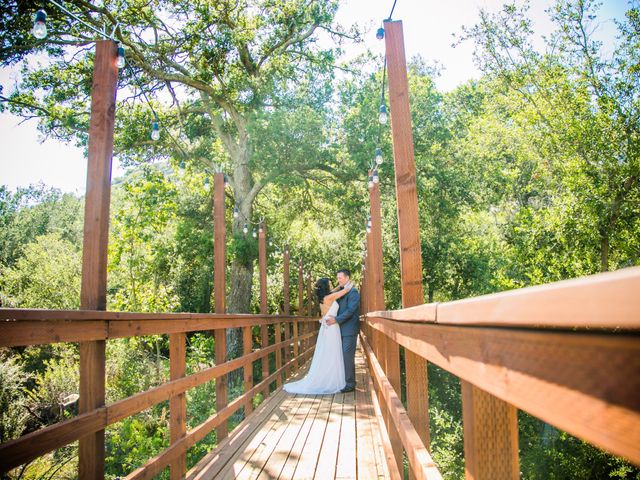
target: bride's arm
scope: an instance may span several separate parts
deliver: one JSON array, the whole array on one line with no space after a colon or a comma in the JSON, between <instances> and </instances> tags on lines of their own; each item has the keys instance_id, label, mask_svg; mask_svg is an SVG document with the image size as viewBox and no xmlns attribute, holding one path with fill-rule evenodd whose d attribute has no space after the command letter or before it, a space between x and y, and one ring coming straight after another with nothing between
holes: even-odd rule
<instances>
[{"instance_id":1,"label":"bride's arm","mask_svg":"<svg viewBox=\"0 0 640 480\"><path fill-rule=\"evenodd\" d=\"M340 291L326 295L323 300L324 305L329 305L334 301L344 296L350 291L351 287L350 288L346 288Z\"/></svg>"}]
</instances>

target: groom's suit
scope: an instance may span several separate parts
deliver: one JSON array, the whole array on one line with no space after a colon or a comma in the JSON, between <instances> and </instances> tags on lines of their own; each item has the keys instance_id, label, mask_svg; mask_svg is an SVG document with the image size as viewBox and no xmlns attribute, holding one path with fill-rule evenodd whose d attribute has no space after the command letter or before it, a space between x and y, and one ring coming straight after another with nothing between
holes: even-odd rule
<instances>
[{"instance_id":1,"label":"groom's suit","mask_svg":"<svg viewBox=\"0 0 640 480\"><path fill-rule=\"evenodd\" d=\"M352 288L347 295L337 300L339 308L336 320L339 325L342 339L342 346L345 370L345 378L346 384L345 388L350 389L354 389L356 384L355 371L355 353L357 340L357 336L359 332L360 296L356 288Z\"/></svg>"}]
</instances>

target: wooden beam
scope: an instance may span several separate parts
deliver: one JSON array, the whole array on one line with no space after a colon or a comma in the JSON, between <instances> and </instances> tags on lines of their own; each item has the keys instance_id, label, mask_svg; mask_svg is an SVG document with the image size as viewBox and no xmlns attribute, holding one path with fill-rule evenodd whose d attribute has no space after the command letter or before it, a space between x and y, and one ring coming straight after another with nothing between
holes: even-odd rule
<instances>
[{"instance_id":1,"label":"wooden beam","mask_svg":"<svg viewBox=\"0 0 640 480\"><path fill-rule=\"evenodd\" d=\"M266 250L266 228L263 222L259 226L258 239L259 261L260 298L260 312L265 315L268 313L267 296L267 282L266 265L267 261ZM261 342L262 348L266 348L269 344L269 336L268 325L261 325ZM269 357L262 358L262 379L269 377ZM265 395L268 394L268 384L265 393Z\"/></svg>"},{"instance_id":2,"label":"wooden beam","mask_svg":"<svg viewBox=\"0 0 640 480\"><path fill-rule=\"evenodd\" d=\"M186 396L185 392L170 396L170 444L174 444L186 435ZM170 356L170 380L176 380L185 376L186 370L186 334L181 333L171 334L169 338ZM186 457L186 452L184 452L172 461L170 465L170 472L171 480L181 480L186 473L187 468Z\"/></svg>"},{"instance_id":3,"label":"wooden beam","mask_svg":"<svg viewBox=\"0 0 640 480\"><path fill-rule=\"evenodd\" d=\"M81 291L81 309L106 310L107 260L113 143L118 73L116 62L116 46L113 41L96 41L92 90L91 112L89 131L87 182L86 186ZM79 413L84 413L105 405L105 341L80 342L80 388ZM104 478L105 439L103 429L79 440L79 476L80 480Z\"/></svg>"},{"instance_id":4,"label":"wooden beam","mask_svg":"<svg viewBox=\"0 0 640 480\"><path fill-rule=\"evenodd\" d=\"M219 314L226 314L226 231L224 174L218 172L214 174L214 187L213 191L214 199L214 294L215 312ZM214 330L215 350L215 364L225 363L227 356L227 346L226 329L220 328ZM228 402L228 377L224 375L216 380L216 407L217 411L224 409ZM217 437L218 441L227 437L228 428L226 420L217 428Z\"/></svg>"},{"instance_id":5,"label":"wooden beam","mask_svg":"<svg viewBox=\"0 0 640 480\"><path fill-rule=\"evenodd\" d=\"M242 328L243 336L243 355L246 356L252 353L253 345L252 326L247 326ZM253 387L253 362L249 362L243 367L244 379L244 392L250 391ZM245 404L245 417L253 411L253 402L252 399Z\"/></svg>"},{"instance_id":6,"label":"wooden beam","mask_svg":"<svg viewBox=\"0 0 640 480\"><path fill-rule=\"evenodd\" d=\"M380 183L374 183L373 187L369 189L371 224L370 242L368 246L368 254L370 257L370 267L369 276L371 285L369 290L372 296L371 307L372 311L385 310L384 285L383 255L381 216L380 187Z\"/></svg>"},{"instance_id":7,"label":"wooden beam","mask_svg":"<svg viewBox=\"0 0 640 480\"><path fill-rule=\"evenodd\" d=\"M290 314L290 254L288 245L286 245L283 257L283 312L285 316ZM291 337L290 326L289 322L284 322L284 337L286 341ZM286 365L291 357L291 346L287 345L284 350L284 361ZM290 375L291 371L287 370L285 373L285 378Z\"/></svg>"},{"instance_id":8,"label":"wooden beam","mask_svg":"<svg viewBox=\"0 0 640 480\"><path fill-rule=\"evenodd\" d=\"M226 230L225 207L225 186L223 173L214 173L214 187L213 191L214 199L214 292L215 312L219 314L226 314Z\"/></svg>"},{"instance_id":9,"label":"wooden beam","mask_svg":"<svg viewBox=\"0 0 640 480\"><path fill-rule=\"evenodd\" d=\"M422 304L424 300L422 281L422 265L415 164L409 98L409 92L404 45L402 21L385 21L384 24L393 146L396 186L402 294L402 304L404 308ZM407 408L409 415L426 446L430 445L427 385L427 370L425 360L409 351L405 354L407 397Z\"/></svg>"},{"instance_id":10,"label":"wooden beam","mask_svg":"<svg viewBox=\"0 0 640 480\"><path fill-rule=\"evenodd\" d=\"M383 319L369 318L370 325L427 360L498 398L588 442L640 466L640 395L640 343L635 333L588 333L565 331L539 331L513 328L465 327L399 322Z\"/></svg>"},{"instance_id":11,"label":"wooden beam","mask_svg":"<svg viewBox=\"0 0 640 480\"><path fill-rule=\"evenodd\" d=\"M519 480L518 430L517 408L491 395L466 381L461 381L464 434L465 470L466 480Z\"/></svg>"},{"instance_id":12,"label":"wooden beam","mask_svg":"<svg viewBox=\"0 0 640 480\"><path fill-rule=\"evenodd\" d=\"M227 361L227 346L226 329L215 329L215 361L216 365L221 365ZM216 411L221 411L228 405L228 375L223 375L216 379ZM228 425L226 421L223 421L217 428L217 442L227 437L228 431Z\"/></svg>"}]
</instances>

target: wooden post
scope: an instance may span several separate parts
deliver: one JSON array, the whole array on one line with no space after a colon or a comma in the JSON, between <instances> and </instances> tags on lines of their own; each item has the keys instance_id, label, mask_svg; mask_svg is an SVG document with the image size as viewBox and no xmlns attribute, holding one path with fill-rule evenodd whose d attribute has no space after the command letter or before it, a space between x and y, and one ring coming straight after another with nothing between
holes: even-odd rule
<instances>
[{"instance_id":1,"label":"wooden post","mask_svg":"<svg viewBox=\"0 0 640 480\"><path fill-rule=\"evenodd\" d=\"M174 443L186 435L186 395L184 392L170 397L170 444ZM169 336L170 344L170 380L176 380L185 376L186 370L186 333L176 333ZM179 455L179 457L172 461L170 465L170 472L171 480L180 480L184 478L187 470L187 456L186 451Z\"/></svg>"},{"instance_id":2,"label":"wooden post","mask_svg":"<svg viewBox=\"0 0 640 480\"><path fill-rule=\"evenodd\" d=\"M290 255L288 246L285 247L283 262L283 289L284 315L290 315ZM290 322L286 321L284 324L284 339L289 340L291 336L290 331ZM287 364L291 356L291 350L290 345L288 342L284 351L284 360ZM288 377L291 372L291 367L285 373L285 377Z\"/></svg>"},{"instance_id":3,"label":"wooden post","mask_svg":"<svg viewBox=\"0 0 640 480\"><path fill-rule=\"evenodd\" d=\"M268 314L267 297L267 285L266 262L266 235L264 222L259 225L258 239L259 255L259 268L260 290L260 313L264 315ZM262 348L268 347L269 343L268 325L264 324L261 327L261 344ZM269 355L262 358L262 379L269 377ZM265 388L265 395L269 394L269 387L268 384Z\"/></svg>"},{"instance_id":4,"label":"wooden post","mask_svg":"<svg viewBox=\"0 0 640 480\"><path fill-rule=\"evenodd\" d=\"M389 92L396 187L401 270L402 302L404 308L424 303L422 280L422 266L415 163L409 103L409 93L404 46L402 21L385 21L384 23ZM407 394L407 412L417 432L428 449L430 445L429 428L426 360L406 349L405 354ZM387 362L392 356L395 365L395 347L387 343ZM396 392L400 394L399 388Z\"/></svg>"},{"instance_id":5,"label":"wooden post","mask_svg":"<svg viewBox=\"0 0 640 480\"><path fill-rule=\"evenodd\" d=\"M246 326L242 328L243 334L243 355L247 355L251 353L253 344L252 335L252 326ZM249 362L244 368L244 391L247 392L253 387L253 362ZM245 417L253 411L252 397L247 403L245 407Z\"/></svg>"},{"instance_id":6,"label":"wooden post","mask_svg":"<svg viewBox=\"0 0 640 480\"><path fill-rule=\"evenodd\" d=\"M515 480L519 478L518 434L517 409L513 406L474 386L467 381L461 380L464 436L465 466L465 476L467 480Z\"/></svg>"},{"instance_id":7,"label":"wooden post","mask_svg":"<svg viewBox=\"0 0 640 480\"><path fill-rule=\"evenodd\" d=\"M304 295L303 264L302 259L299 260L298 277L298 317L304 316ZM301 364L298 358L299 354L299 348L302 347L304 352L304 346L302 342L296 341L298 348L294 352L296 359L296 367L299 368ZM305 333L304 322L301 326L297 320L295 323L295 329L296 335Z\"/></svg>"},{"instance_id":8,"label":"wooden post","mask_svg":"<svg viewBox=\"0 0 640 480\"><path fill-rule=\"evenodd\" d=\"M226 314L226 233L225 210L225 197L224 174L215 172L214 179L214 293L215 312L219 314ZM227 345L226 329L215 329L214 333L215 341L215 361L217 365L226 362ZM228 377L225 373L216 380L216 406L218 412L228 405ZM217 442L227 437L228 429L227 421L223 421L217 428Z\"/></svg>"},{"instance_id":9,"label":"wooden post","mask_svg":"<svg viewBox=\"0 0 640 480\"><path fill-rule=\"evenodd\" d=\"M116 45L111 41L96 41L92 90L92 98L89 131L87 182L86 187L80 309L106 310L107 258L113 141L118 70L116 64ZM80 385L79 414L86 413L105 405L105 341L80 342ZM79 439L79 478L83 480L104 479L105 442L103 429Z\"/></svg>"}]
</instances>

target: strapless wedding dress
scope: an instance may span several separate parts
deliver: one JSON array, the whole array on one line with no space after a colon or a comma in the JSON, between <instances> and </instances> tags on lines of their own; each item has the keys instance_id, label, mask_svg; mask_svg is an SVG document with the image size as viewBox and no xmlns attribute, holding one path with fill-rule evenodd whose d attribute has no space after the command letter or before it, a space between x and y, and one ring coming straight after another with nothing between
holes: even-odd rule
<instances>
[{"instance_id":1,"label":"strapless wedding dress","mask_svg":"<svg viewBox=\"0 0 640 480\"><path fill-rule=\"evenodd\" d=\"M306 376L301 380L285 384L283 389L289 393L304 394L334 394L346 387L341 336L339 324L326 325L327 316L336 316L339 306L335 300L331 305L327 313L322 319L315 349L310 368Z\"/></svg>"}]
</instances>

